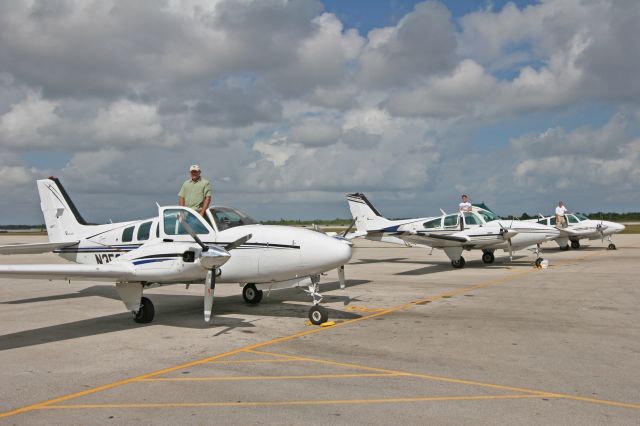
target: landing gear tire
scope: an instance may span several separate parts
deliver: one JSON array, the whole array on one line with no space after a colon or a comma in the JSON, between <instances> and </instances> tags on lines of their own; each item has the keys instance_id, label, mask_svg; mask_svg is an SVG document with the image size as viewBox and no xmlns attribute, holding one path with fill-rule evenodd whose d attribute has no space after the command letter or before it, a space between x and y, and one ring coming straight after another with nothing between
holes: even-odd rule
<instances>
[{"instance_id":1,"label":"landing gear tire","mask_svg":"<svg viewBox=\"0 0 640 426\"><path fill-rule=\"evenodd\" d=\"M452 267L458 269L462 268L464 267L466 262L464 258L464 257L461 256L458 260L452 260L451 263Z\"/></svg>"},{"instance_id":2,"label":"landing gear tire","mask_svg":"<svg viewBox=\"0 0 640 426\"><path fill-rule=\"evenodd\" d=\"M614 245L616 244L610 243L607 248L609 250L615 250L618 248Z\"/></svg>"},{"instance_id":3,"label":"landing gear tire","mask_svg":"<svg viewBox=\"0 0 640 426\"><path fill-rule=\"evenodd\" d=\"M242 295L244 300L247 304L259 304L263 297L263 290L258 290L254 284L248 284L243 287Z\"/></svg>"},{"instance_id":4,"label":"landing gear tire","mask_svg":"<svg viewBox=\"0 0 640 426\"><path fill-rule=\"evenodd\" d=\"M578 241L571 241L571 248L574 249L579 249L580 247L580 242Z\"/></svg>"},{"instance_id":5,"label":"landing gear tire","mask_svg":"<svg viewBox=\"0 0 640 426\"><path fill-rule=\"evenodd\" d=\"M542 263L545 260L542 258L537 258L535 262L535 266L536 268L540 268Z\"/></svg>"},{"instance_id":6,"label":"landing gear tire","mask_svg":"<svg viewBox=\"0 0 640 426\"><path fill-rule=\"evenodd\" d=\"M482 256L482 261L487 264L490 264L494 262L495 258L494 254L490 252L484 252Z\"/></svg>"},{"instance_id":7,"label":"landing gear tire","mask_svg":"<svg viewBox=\"0 0 640 426\"><path fill-rule=\"evenodd\" d=\"M568 251L570 247L569 247L568 243L567 245L561 247L560 250L564 251Z\"/></svg>"},{"instance_id":8,"label":"landing gear tire","mask_svg":"<svg viewBox=\"0 0 640 426\"><path fill-rule=\"evenodd\" d=\"M315 325L320 325L323 323L327 322L328 318L328 313L326 309L320 305L315 305L310 308L308 316L311 323Z\"/></svg>"},{"instance_id":9,"label":"landing gear tire","mask_svg":"<svg viewBox=\"0 0 640 426\"><path fill-rule=\"evenodd\" d=\"M153 320L155 312L154 306L150 299L146 298L147 297L142 297L140 302L140 306L139 311L135 313L134 318L134 322L144 324L149 323Z\"/></svg>"}]
</instances>

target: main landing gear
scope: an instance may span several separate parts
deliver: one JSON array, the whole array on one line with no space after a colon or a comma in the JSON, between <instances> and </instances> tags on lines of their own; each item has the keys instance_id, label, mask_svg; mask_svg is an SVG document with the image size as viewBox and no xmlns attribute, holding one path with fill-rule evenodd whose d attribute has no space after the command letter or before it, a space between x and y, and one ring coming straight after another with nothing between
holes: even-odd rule
<instances>
[{"instance_id":1,"label":"main landing gear","mask_svg":"<svg viewBox=\"0 0 640 426\"><path fill-rule=\"evenodd\" d=\"M149 323L153 320L155 312L154 306L150 299L145 297L141 297L140 302L140 306L137 312L134 313L134 322L144 324Z\"/></svg>"},{"instance_id":2,"label":"main landing gear","mask_svg":"<svg viewBox=\"0 0 640 426\"><path fill-rule=\"evenodd\" d=\"M489 251L483 251L482 260L484 263L489 264L493 263L495 259L493 252Z\"/></svg>"},{"instance_id":3,"label":"main landing gear","mask_svg":"<svg viewBox=\"0 0 640 426\"><path fill-rule=\"evenodd\" d=\"M263 297L263 290L258 290L254 284L247 284L243 287L242 294L243 298L246 303L255 305L260 303Z\"/></svg>"},{"instance_id":4,"label":"main landing gear","mask_svg":"<svg viewBox=\"0 0 640 426\"><path fill-rule=\"evenodd\" d=\"M607 246L608 251L609 250L616 250L617 248L615 244L611 243Z\"/></svg>"},{"instance_id":5,"label":"main landing gear","mask_svg":"<svg viewBox=\"0 0 640 426\"><path fill-rule=\"evenodd\" d=\"M456 260L451 260L451 264L453 268L459 269L464 267L466 262L464 258L465 257L460 256L460 258Z\"/></svg>"},{"instance_id":6,"label":"main landing gear","mask_svg":"<svg viewBox=\"0 0 640 426\"><path fill-rule=\"evenodd\" d=\"M579 241L577 240L572 240L571 243L571 248L574 249L579 249L581 246Z\"/></svg>"}]
</instances>

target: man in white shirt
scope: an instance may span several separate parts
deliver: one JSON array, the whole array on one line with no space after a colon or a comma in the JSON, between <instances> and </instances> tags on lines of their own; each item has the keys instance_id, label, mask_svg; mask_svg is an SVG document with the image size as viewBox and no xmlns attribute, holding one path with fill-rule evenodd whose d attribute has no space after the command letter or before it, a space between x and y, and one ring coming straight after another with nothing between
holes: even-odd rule
<instances>
[{"instance_id":1,"label":"man in white shirt","mask_svg":"<svg viewBox=\"0 0 640 426\"><path fill-rule=\"evenodd\" d=\"M556 227L566 227L565 218L564 214L565 215L568 211L566 207L564 205L562 201L559 201L558 205L555 210L556 220Z\"/></svg>"},{"instance_id":2,"label":"man in white shirt","mask_svg":"<svg viewBox=\"0 0 640 426\"><path fill-rule=\"evenodd\" d=\"M462 201L459 205L459 212L471 212L472 210L472 204L468 201L468 197L465 193L462 196Z\"/></svg>"}]
</instances>

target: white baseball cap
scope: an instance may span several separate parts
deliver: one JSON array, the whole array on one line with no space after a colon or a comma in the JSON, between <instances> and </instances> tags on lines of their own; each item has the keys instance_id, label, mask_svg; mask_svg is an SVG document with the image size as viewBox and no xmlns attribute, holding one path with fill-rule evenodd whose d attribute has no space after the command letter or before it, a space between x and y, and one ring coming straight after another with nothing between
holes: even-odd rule
<instances>
[{"instance_id":1,"label":"white baseball cap","mask_svg":"<svg viewBox=\"0 0 640 426\"><path fill-rule=\"evenodd\" d=\"M196 171L200 172L201 170L199 165L191 165L189 171L190 169L190 173L192 171Z\"/></svg>"}]
</instances>

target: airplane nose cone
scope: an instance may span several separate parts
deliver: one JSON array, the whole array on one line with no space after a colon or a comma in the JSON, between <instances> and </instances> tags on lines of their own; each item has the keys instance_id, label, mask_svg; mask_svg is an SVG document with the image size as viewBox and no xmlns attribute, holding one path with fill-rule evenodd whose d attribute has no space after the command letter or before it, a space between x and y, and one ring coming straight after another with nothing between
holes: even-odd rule
<instances>
[{"instance_id":1,"label":"airplane nose cone","mask_svg":"<svg viewBox=\"0 0 640 426\"><path fill-rule=\"evenodd\" d=\"M350 242L340 238L331 237L324 234L305 230L305 244L302 245L302 262L305 268L317 272L315 273L324 272L333 269L348 263L352 255L352 246Z\"/></svg>"}]
</instances>

